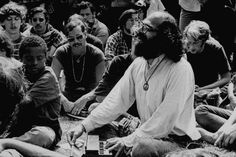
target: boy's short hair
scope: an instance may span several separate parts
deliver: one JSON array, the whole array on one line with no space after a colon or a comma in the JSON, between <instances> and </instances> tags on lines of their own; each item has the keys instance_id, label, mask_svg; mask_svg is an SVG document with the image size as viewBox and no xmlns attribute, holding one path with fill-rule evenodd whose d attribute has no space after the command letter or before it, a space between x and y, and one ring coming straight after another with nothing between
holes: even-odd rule
<instances>
[{"instance_id":1,"label":"boy's short hair","mask_svg":"<svg viewBox=\"0 0 236 157\"><path fill-rule=\"evenodd\" d=\"M21 5L15 2L10 1L10 2L6 4L0 8L0 21L3 22L8 16L13 15L19 16L22 19L20 20L24 19L27 12L27 10L25 6L23 5Z\"/></svg>"},{"instance_id":2,"label":"boy's short hair","mask_svg":"<svg viewBox=\"0 0 236 157\"><path fill-rule=\"evenodd\" d=\"M0 50L2 50L6 51L6 57L12 57L13 52L14 50L13 45L10 39L6 34L4 31L0 30Z\"/></svg>"},{"instance_id":3,"label":"boy's short hair","mask_svg":"<svg viewBox=\"0 0 236 157\"><path fill-rule=\"evenodd\" d=\"M28 50L27 49L31 47L41 47L45 54L46 56L47 50L47 46L45 40L40 37L36 35L30 35L32 36L25 37L22 42L19 49L19 55L20 59L22 59L24 54L28 52Z\"/></svg>"}]
</instances>

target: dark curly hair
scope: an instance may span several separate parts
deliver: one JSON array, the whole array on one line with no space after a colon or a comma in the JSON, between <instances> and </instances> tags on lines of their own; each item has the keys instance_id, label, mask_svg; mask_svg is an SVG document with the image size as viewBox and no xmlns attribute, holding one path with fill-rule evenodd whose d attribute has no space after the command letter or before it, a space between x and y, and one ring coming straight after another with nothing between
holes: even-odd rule
<instances>
[{"instance_id":1,"label":"dark curly hair","mask_svg":"<svg viewBox=\"0 0 236 157\"><path fill-rule=\"evenodd\" d=\"M22 19L24 19L26 15L27 11L27 8L23 5L21 5L15 2L10 1L10 2L1 7L0 12L0 21L3 22L8 16L13 15L19 16Z\"/></svg>"},{"instance_id":2,"label":"dark curly hair","mask_svg":"<svg viewBox=\"0 0 236 157\"><path fill-rule=\"evenodd\" d=\"M173 60L174 62L178 62L181 58L183 55L183 51L182 36L180 31L177 25L171 21L164 21L163 23L158 26L158 35L160 36L161 40L161 49L169 59Z\"/></svg>"},{"instance_id":3,"label":"dark curly hair","mask_svg":"<svg viewBox=\"0 0 236 157\"><path fill-rule=\"evenodd\" d=\"M19 55L20 59L22 59L24 54L27 53L28 53L28 48L31 47L41 47L45 53L46 56L47 50L47 46L45 40L40 37L36 35L30 35L32 36L25 37L22 42L19 49Z\"/></svg>"}]
</instances>

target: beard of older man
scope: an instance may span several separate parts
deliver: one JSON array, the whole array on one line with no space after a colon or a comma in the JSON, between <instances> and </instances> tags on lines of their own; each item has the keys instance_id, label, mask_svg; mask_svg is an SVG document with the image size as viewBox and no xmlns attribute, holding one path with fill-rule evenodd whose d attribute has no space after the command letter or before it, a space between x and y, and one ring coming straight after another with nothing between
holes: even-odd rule
<instances>
[{"instance_id":1,"label":"beard of older man","mask_svg":"<svg viewBox=\"0 0 236 157\"><path fill-rule=\"evenodd\" d=\"M146 35L142 33L143 34L139 34L139 36L134 46L134 54L138 57L142 57L147 60L149 59L153 59L159 56L161 54L159 53L160 47L160 38L159 40L158 36L154 37L150 39L147 39Z\"/></svg>"}]
</instances>

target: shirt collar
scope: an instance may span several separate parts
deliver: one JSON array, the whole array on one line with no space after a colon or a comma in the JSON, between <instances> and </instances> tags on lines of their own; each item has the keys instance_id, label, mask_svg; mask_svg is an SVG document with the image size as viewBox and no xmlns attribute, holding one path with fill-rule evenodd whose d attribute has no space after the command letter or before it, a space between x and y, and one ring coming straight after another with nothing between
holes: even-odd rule
<instances>
[{"instance_id":1,"label":"shirt collar","mask_svg":"<svg viewBox=\"0 0 236 157\"><path fill-rule=\"evenodd\" d=\"M160 64L160 63L164 58L165 56L166 55L162 54L161 55L154 59L152 63L150 65L147 61L148 69L154 67L159 64Z\"/></svg>"}]
</instances>

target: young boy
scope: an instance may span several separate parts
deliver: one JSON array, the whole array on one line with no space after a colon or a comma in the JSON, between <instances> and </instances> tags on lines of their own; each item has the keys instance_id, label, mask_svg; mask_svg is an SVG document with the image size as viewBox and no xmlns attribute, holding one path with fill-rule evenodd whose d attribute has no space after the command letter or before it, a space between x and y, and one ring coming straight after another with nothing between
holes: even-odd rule
<instances>
[{"instance_id":1,"label":"young boy","mask_svg":"<svg viewBox=\"0 0 236 157\"><path fill-rule=\"evenodd\" d=\"M32 35L33 36L26 37L22 42L19 50L19 54L20 58L23 63L24 73L26 78L29 82L29 85L27 89L27 93L32 100L34 106L28 106L31 114L32 114L32 123L37 127L35 127L29 131L31 132L17 138L19 140L35 144L41 146L49 148L55 144L60 140L61 136L61 130L60 125L58 119L60 112L61 107L60 102L59 87L58 82L52 69L46 66L45 61L46 63L46 58L47 46L45 42L41 37ZM34 138L35 134L39 132L43 134L45 140L44 141L40 139Z\"/></svg>"},{"instance_id":2,"label":"young boy","mask_svg":"<svg viewBox=\"0 0 236 157\"><path fill-rule=\"evenodd\" d=\"M4 29L3 29L5 33L9 36L10 39L13 44L14 51L13 52L13 57L17 59L19 59L19 50L20 44L22 41L24 37L25 36L21 33L20 29L23 23L27 11L26 7L15 2L10 1L10 2L6 4L0 8L0 20Z\"/></svg>"}]
</instances>

